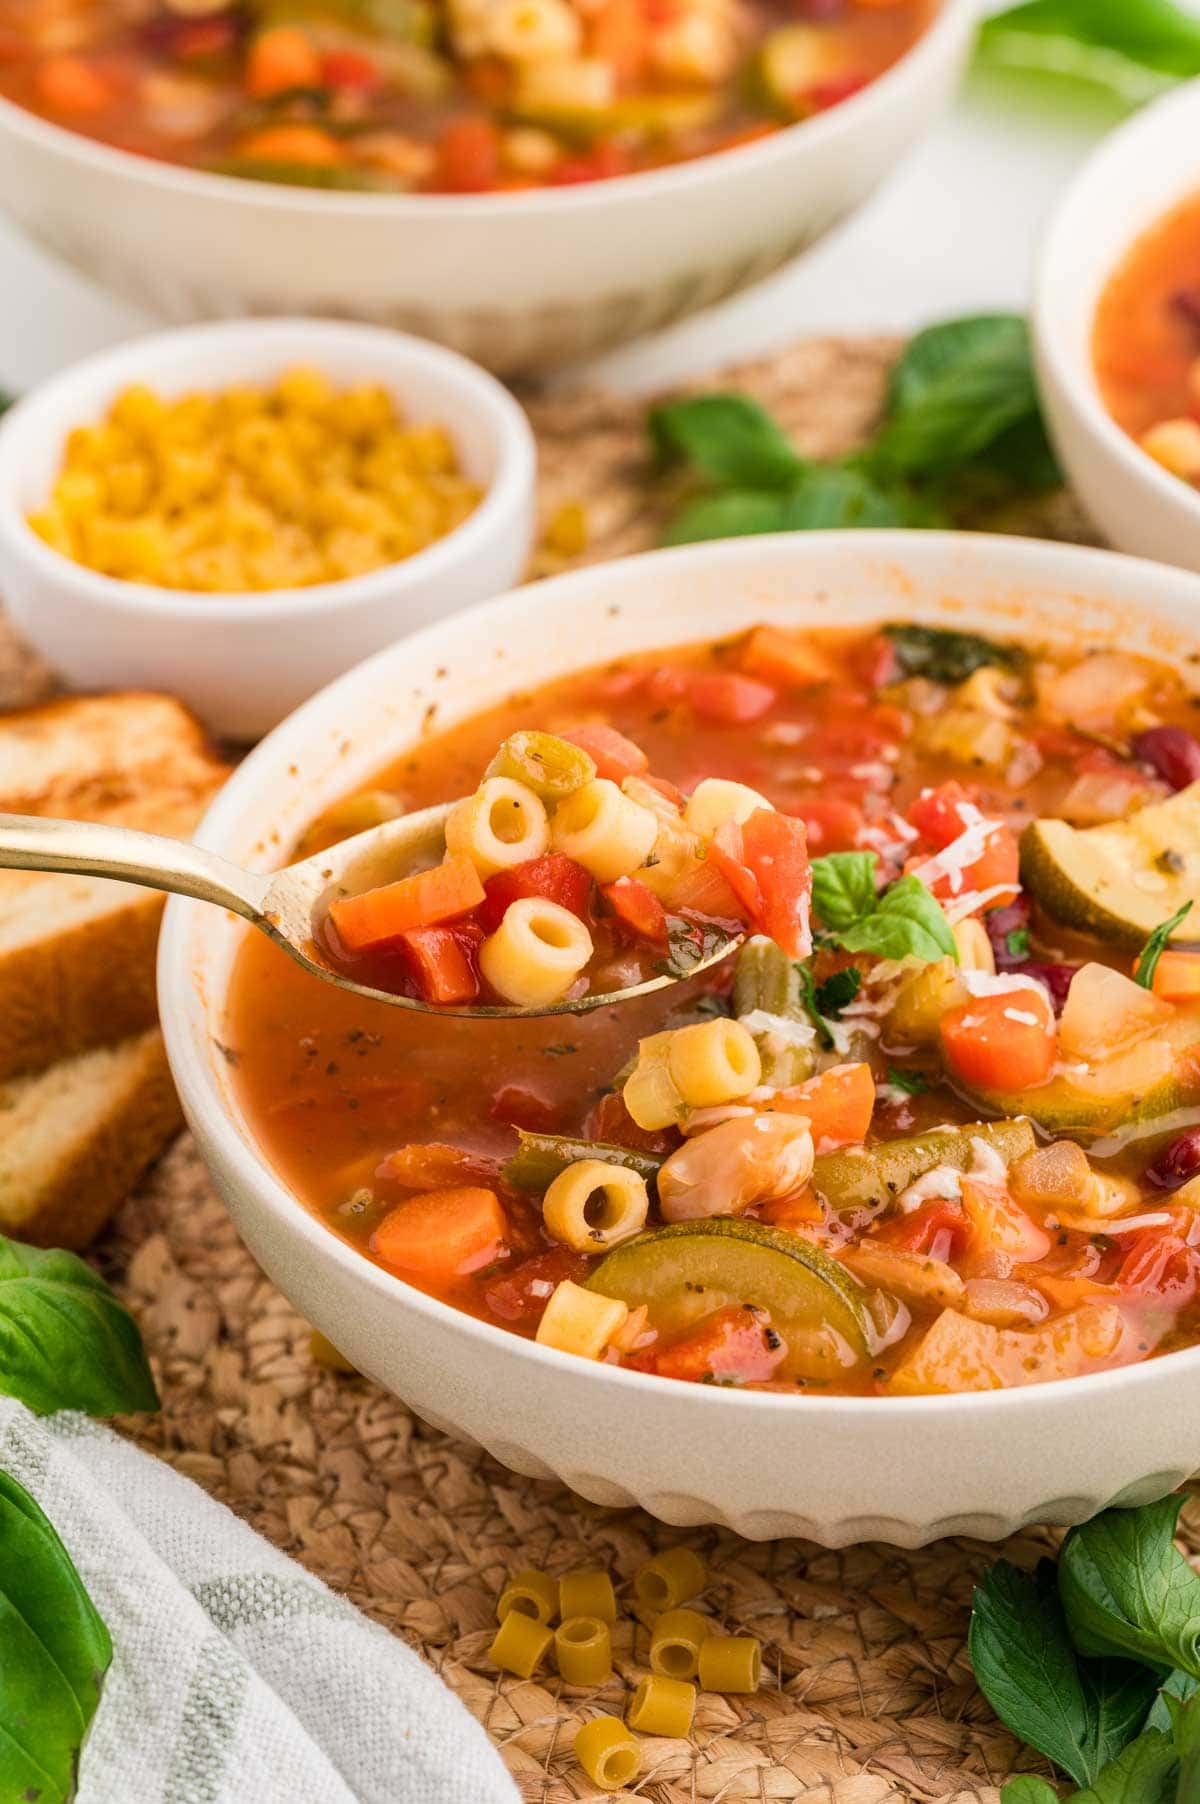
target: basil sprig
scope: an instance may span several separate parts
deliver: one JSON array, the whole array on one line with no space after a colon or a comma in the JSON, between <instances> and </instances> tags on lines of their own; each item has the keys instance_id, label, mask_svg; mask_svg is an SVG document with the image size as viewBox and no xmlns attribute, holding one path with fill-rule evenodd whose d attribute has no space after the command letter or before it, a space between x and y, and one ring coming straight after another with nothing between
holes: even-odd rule
<instances>
[{"instance_id":1,"label":"basil sprig","mask_svg":"<svg viewBox=\"0 0 1200 1804\"><path fill-rule=\"evenodd\" d=\"M101 1685L112 1658L112 1641L57 1533L33 1498L10 1476L0 1471L0 1722L0 1799L36 1799L39 1804L64 1804L73 1797L81 1748L99 1701Z\"/></svg>"},{"instance_id":2,"label":"basil sprig","mask_svg":"<svg viewBox=\"0 0 1200 1804\"><path fill-rule=\"evenodd\" d=\"M1019 316L989 313L931 326L914 337L892 371L882 427L869 447L841 460L818 462L800 456L776 421L752 398L738 393L715 393L657 406L647 416L651 444L660 467L683 467L693 480L687 498L664 536L672 544L781 531L955 525L1019 494L1034 494L1057 485L1061 478L1041 419L1027 325Z\"/></svg>"},{"instance_id":3,"label":"basil sprig","mask_svg":"<svg viewBox=\"0 0 1200 1804\"><path fill-rule=\"evenodd\" d=\"M975 1595L968 1648L978 1683L1003 1723L1077 1782L1069 1804L1194 1804L1200 1789L1200 1579L1173 1543L1182 1500L1176 1496L1134 1511L1110 1510L1068 1534L1056 1568L1046 1560L1032 1575L1002 1561L988 1571ZM1000 1804L1059 1804L1059 1793L1045 1780L1026 1775L1003 1786Z\"/></svg>"},{"instance_id":4,"label":"basil sprig","mask_svg":"<svg viewBox=\"0 0 1200 1804\"><path fill-rule=\"evenodd\" d=\"M0 1237L0 1393L16 1398L40 1415L71 1407L97 1417L159 1408L158 1395L135 1322L96 1273L74 1254L58 1250L42 1251Z\"/></svg>"},{"instance_id":5,"label":"basil sprig","mask_svg":"<svg viewBox=\"0 0 1200 1804\"><path fill-rule=\"evenodd\" d=\"M982 28L979 53L982 64L1042 80L1051 78L1084 84L1126 106L1139 105L1181 81L1200 74L1200 20L1172 0L1028 0L990 17Z\"/></svg>"},{"instance_id":6,"label":"basil sprig","mask_svg":"<svg viewBox=\"0 0 1200 1804\"><path fill-rule=\"evenodd\" d=\"M928 963L957 955L952 930L939 902L915 875L903 876L879 894L876 888L877 853L869 852L832 853L813 861L813 910L825 930L825 936L848 951L872 954L887 959L914 957Z\"/></svg>"},{"instance_id":7,"label":"basil sprig","mask_svg":"<svg viewBox=\"0 0 1200 1804\"><path fill-rule=\"evenodd\" d=\"M1153 988L1154 977L1160 960L1174 932L1192 910L1193 903L1189 900L1171 917L1159 925L1148 938L1138 959L1134 975L1135 982L1149 991Z\"/></svg>"}]
</instances>

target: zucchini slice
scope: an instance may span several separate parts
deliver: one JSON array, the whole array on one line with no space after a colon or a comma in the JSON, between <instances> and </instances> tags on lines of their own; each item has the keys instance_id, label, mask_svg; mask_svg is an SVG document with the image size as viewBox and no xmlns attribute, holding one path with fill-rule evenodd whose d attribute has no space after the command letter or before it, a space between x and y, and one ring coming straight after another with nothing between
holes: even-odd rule
<instances>
[{"instance_id":1,"label":"zucchini slice","mask_svg":"<svg viewBox=\"0 0 1200 1804\"><path fill-rule=\"evenodd\" d=\"M1021 839L1021 880L1054 920L1122 946L1140 947L1150 934L1188 901L1200 901L1200 783L1195 783L1164 801L1144 808L1124 821L1079 830L1060 820L1041 819L1029 825ZM1188 919L1181 923L1171 938L1177 942L1195 941L1199 929Z\"/></svg>"},{"instance_id":2,"label":"zucchini slice","mask_svg":"<svg viewBox=\"0 0 1200 1804\"><path fill-rule=\"evenodd\" d=\"M764 1309L787 1346L787 1356L777 1375L786 1379L833 1380L866 1363L876 1333L863 1286L839 1263L797 1235L735 1217L719 1217L652 1229L613 1249L590 1275L587 1288L626 1302L632 1309L645 1304L652 1326L670 1338L681 1334L713 1312L731 1304L752 1304Z\"/></svg>"}]
</instances>

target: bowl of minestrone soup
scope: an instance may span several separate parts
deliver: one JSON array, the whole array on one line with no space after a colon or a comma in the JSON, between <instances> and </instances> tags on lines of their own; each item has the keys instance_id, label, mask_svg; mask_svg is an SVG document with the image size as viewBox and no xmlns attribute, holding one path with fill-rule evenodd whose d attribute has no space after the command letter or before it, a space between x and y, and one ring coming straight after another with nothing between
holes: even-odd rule
<instances>
[{"instance_id":1,"label":"bowl of minestrone soup","mask_svg":"<svg viewBox=\"0 0 1200 1804\"><path fill-rule=\"evenodd\" d=\"M1151 106L1107 139L1086 163L1050 224L1037 282L1035 325L1041 389L1053 436L1067 474L1102 535L1120 549L1200 569L1200 82L1193 82Z\"/></svg>"},{"instance_id":2,"label":"bowl of minestrone soup","mask_svg":"<svg viewBox=\"0 0 1200 1804\"><path fill-rule=\"evenodd\" d=\"M1072 547L990 537L869 533L794 535L657 553L541 583L424 630L352 671L286 721L241 765L202 827L201 841L253 869L308 855L404 811L456 800L443 857L343 884L316 930L344 972L409 1004L364 1001L307 975L233 918L182 900L168 904L159 988L172 1068L203 1152L247 1245L292 1301L363 1373L510 1466L611 1506L638 1503L672 1523L724 1522L746 1535L919 1543L946 1533L991 1537L1165 1494L1200 1463L1200 1425L1189 1401L1200 1370L1200 928L1200 743L1195 702L1200 583L1181 571ZM667 975L684 980L584 1014L563 1005Z\"/></svg>"},{"instance_id":3,"label":"bowl of minestrone soup","mask_svg":"<svg viewBox=\"0 0 1200 1804\"><path fill-rule=\"evenodd\" d=\"M952 95L973 34L974 0L815 0L795 8L772 0L679 0L653 8L631 0L478 0L353 9L340 0L180 3L176 0L103 0L66 18L53 0L23 0L0 24L0 201L38 242L133 302L176 321L242 313L319 313L370 320L438 339L499 370L533 369L600 350L700 309L763 277L814 242L867 197Z\"/></svg>"}]
</instances>

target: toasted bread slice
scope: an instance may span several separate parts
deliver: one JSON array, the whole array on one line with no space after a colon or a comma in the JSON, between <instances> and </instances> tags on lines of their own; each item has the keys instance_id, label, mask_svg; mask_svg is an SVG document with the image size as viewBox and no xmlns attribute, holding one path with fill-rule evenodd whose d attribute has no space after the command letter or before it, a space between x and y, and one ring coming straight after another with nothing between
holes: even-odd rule
<instances>
[{"instance_id":1,"label":"toasted bread slice","mask_svg":"<svg viewBox=\"0 0 1200 1804\"><path fill-rule=\"evenodd\" d=\"M129 1037L155 1021L154 961L163 897L156 892L94 878L0 872L0 1080ZM0 811L111 822L187 839L228 771L207 746L203 730L182 705L167 696L128 693L58 701L0 718Z\"/></svg>"},{"instance_id":2,"label":"toasted bread slice","mask_svg":"<svg viewBox=\"0 0 1200 1804\"><path fill-rule=\"evenodd\" d=\"M49 1070L0 1084L0 1232L39 1245L79 1248L89 1243L183 1123L159 1031L152 1029L130 1039L59 1062Z\"/></svg>"}]
</instances>

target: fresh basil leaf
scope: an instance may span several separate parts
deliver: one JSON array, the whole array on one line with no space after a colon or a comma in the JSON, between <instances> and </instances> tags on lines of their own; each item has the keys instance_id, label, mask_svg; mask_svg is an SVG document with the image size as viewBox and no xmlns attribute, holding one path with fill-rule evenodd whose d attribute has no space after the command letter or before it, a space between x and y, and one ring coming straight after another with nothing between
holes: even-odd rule
<instances>
[{"instance_id":1,"label":"fresh basil leaf","mask_svg":"<svg viewBox=\"0 0 1200 1804\"><path fill-rule=\"evenodd\" d=\"M10 1476L0 1472L0 1643L5 1655L0 1661L0 1799L37 1799L39 1804L65 1804L74 1794L80 1749L98 1704L101 1685L112 1658L111 1639L59 1537L33 1498Z\"/></svg>"},{"instance_id":2,"label":"fresh basil leaf","mask_svg":"<svg viewBox=\"0 0 1200 1804\"><path fill-rule=\"evenodd\" d=\"M930 964L946 956L957 958L957 950L950 925L940 904L917 876L909 875L900 878L884 892L874 912L839 933L839 942L847 951L871 953L883 958L898 960L912 956Z\"/></svg>"},{"instance_id":3,"label":"fresh basil leaf","mask_svg":"<svg viewBox=\"0 0 1200 1804\"><path fill-rule=\"evenodd\" d=\"M1148 1731L1132 1742L1106 1766L1091 1785L1075 1794L1067 1804L1176 1804L1176 1784L1179 1766L1172 1739L1158 1731Z\"/></svg>"},{"instance_id":4,"label":"fresh basil leaf","mask_svg":"<svg viewBox=\"0 0 1200 1804\"><path fill-rule=\"evenodd\" d=\"M685 461L715 483L743 489L785 488L807 467L771 415L750 397L735 393L713 393L655 407L648 416L648 430L661 461Z\"/></svg>"},{"instance_id":5,"label":"fresh basil leaf","mask_svg":"<svg viewBox=\"0 0 1200 1804\"><path fill-rule=\"evenodd\" d=\"M74 1408L96 1417L159 1408L158 1395L135 1322L96 1273L75 1255L61 1251L40 1251L0 1237L0 1393L14 1397L39 1414Z\"/></svg>"},{"instance_id":6,"label":"fresh basil leaf","mask_svg":"<svg viewBox=\"0 0 1200 1804\"><path fill-rule=\"evenodd\" d=\"M875 910L878 901L875 877L878 855L873 852L844 852L825 855L812 860L812 903L814 913L827 927L836 931L849 925Z\"/></svg>"},{"instance_id":7,"label":"fresh basil leaf","mask_svg":"<svg viewBox=\"0 0 1200 1804\"><path fill-rule=\"evenodd\" d=\"M1037 495L1060 486L1064 480L1063 472L1048 436L1041 412L1018 422L1003 432L968 466L973 474L992 485L994 503L1003 500L1005 494Z\"/></svg>"},{"instance_id":8,"label":"fresh basil leaf","mask_svg":"<svg viewBox=\"0 0 1200 1804\"><path fill-rule=\"evenodd\" d=\"M1128 105L1140 105L1179 80L1200 74L1200 21L1170 0L1032 0L991 17L984 24L980 41L981 56L994 66L1071 77L1111 93Z\"/></svg>"},{"instance_id":9,"label":"fresh basil leaf","mask_svg":"<svg viewBox=\"0 0 1200 1804\"><path fill-rule=\"evenodd\" d=\"M832 1050L835 1045L835 1039L820 1009L817 990L810 966L806 963L797 966L800 985L800 998L815 1027L819 1045L825 1050Z\"/></svg>"},{"instance_id":10,"label":"fresh basil leaf","mask_svg":"<svg viewBox=\"0 0 1200 1804\"><path fill-rule=\"evenodd\" d=\"M1136 964L1134 982L1149 990L1153 988L1154 976L1161 958L1175 930L1191 912L1194 903L1188 901L1169 919L1160 924L1148 938Z\"/></svg>"},{"instance_id":11,"label":"fresh basil leaf","mask_svg":"<svg viewBox=\"0 0 1200 1804\"><path fill-rule=\"evenodd\" d=\"M1200 1579L1174 1545L1174 1534L1183 1499L1177 1496L1134 1510L1111 1509L1069 1532L1059 1558L1058 1589L1075 1645L1083 1654L1127 1656L1164 1670L1177 1669L1200 1677Z\"/></svg>"},{"instance_id":12,"label":"fresh basil leaf","mask_svg":"<svg viewBox=\"0 0 1200 1804\"><path fill-rule=\"evenodd\" d=\"M1126 1660L1101 1661L1080 1665L1057 1593L1053 1564L1044 1560L1033 1574L1001 1561L989 1569L975 1592L969 1634L969 1654L977 1682L1000 1719L1019 1737L1053 1760L1081 1786L1091 1782L1142 1726L1157 1688L1158 1676Z\"/></svg>"},{"instance_id":13,"label":"fresh basil leaf","mask_svg":"<svg viewBox=\"0 0 1200 1804\"><path fill-rule=\"evenodd\" d=\"M783 530L883 529L910 525L910 511L899 491L889 493L868 475L855 468L836 465L813 465L788 490L783 503Z\"/></svg>"},{"instance_id":14,"label":"fresh basil leaf","mask_svg":"<svg viewBox=\"0 0 1200 1804\"><path fill-rule=\"evenodd\" d=\"M768 491L733 489L721 493L706 495L684 507L663 535L663 543L667 546L778 532L785 529L785 499L777 493Z\"/></svg>"},{"instance_id":15,"label":"fresh basil leaf","mask_svg":"<svg viewBox=\"0 0 1200 1804\"><path fill-rule=\"evenodd\" d=\"M918 1072L909 1072L890 1065L887 1069L887 1082L892 1086L901 1090L910 1095L917 1095L927 1092L931 1087L929 1078Z\"/></svg>"},{"instance_id":16,"label":"fresh basil leaf","mask_svg":"<svg viewBox=\"0 0 1200 1804\"><path fill-rule=\"evenodd\" d=\"M942 475L978 457L1019 424L1040 414L1028 323L1019 315L991 314L956 319L927 328L913 337L891 375L887 420L870 454L873 469L915 478Z\"/></svg>"},{"instance_id":17,"label":"fresh basil leaf","mask_svg":"<svg viewBox=\"0 0 1200 1804\"><path fill-rule=\"evenodd\" d=\"M920 676L941 684L958 685L979 669L990 665L1010 670L1020 669L1026 656L1020 648L991 640L975 634L905 623L884 625L883 634L892 645L904 676Z\"/></svg>"},{"instance_id":18,"label":"fresh basil leaf","mask_svg":"<svg viewBox=\"0 0 1200 1804\"><path fill-rule=\"evenodd\" d=\"M1002 1788L1000 1794L1000 1804L1059 1804L1059 1794L1045 1779L1027 1775L1023 1775L1007 1782Z\"/></svg>"},{"instance_id":19,"label":"fresh basil leaf","mask_svg":"<svg viewBox=\"0 0 1200 1804\"><path fill-rule=\"evenodd\" d=\"M815 988L814 999L818 1010L822 1017L836 1020L858 994L861 986L861 972L855 967L851 966L836 972Z\"/></svg>"}]
</instances>

